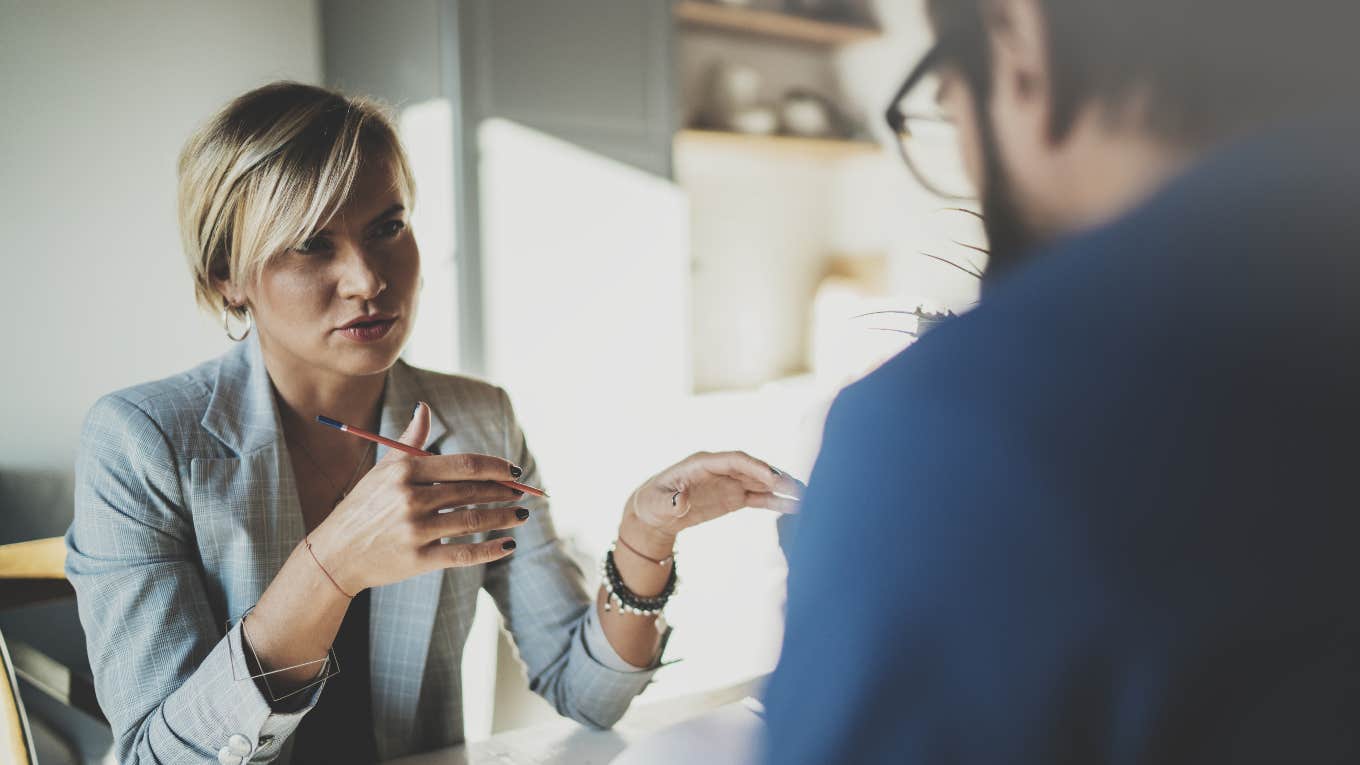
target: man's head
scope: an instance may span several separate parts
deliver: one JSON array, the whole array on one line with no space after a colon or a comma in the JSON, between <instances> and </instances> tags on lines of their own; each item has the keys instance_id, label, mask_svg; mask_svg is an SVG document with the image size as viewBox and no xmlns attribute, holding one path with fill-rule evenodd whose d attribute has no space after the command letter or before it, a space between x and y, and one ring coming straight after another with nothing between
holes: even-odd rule
<instances>
[{"instance_id":1,"label":"man's head","mask_svg":"<svg viewBox=\"0 0 1360 765\"><path fill-rule=\"evenodd\" d=\"M956 126L964 166L983 203L992 254L988 277L1007 271L1029 247L1065 233L1107 221L1124 213L1206 149L1274 121L1344 103L1360 91L1360 63L1352 37L1360 26L1360 4L1350 0L926 0L938 43L932 68L937 76L939 108Z\"/></svg>"}]
</instances>

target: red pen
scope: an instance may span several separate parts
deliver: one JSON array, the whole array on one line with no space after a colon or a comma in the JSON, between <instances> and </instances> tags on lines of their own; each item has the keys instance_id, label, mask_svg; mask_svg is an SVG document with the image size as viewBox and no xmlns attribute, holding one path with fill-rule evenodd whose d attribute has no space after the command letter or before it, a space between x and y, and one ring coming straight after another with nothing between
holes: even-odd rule
<instances>
[{"instance_id":1,"label":"red pen","mask_svg":"<svg viewBox=\"0 0 1360 765\"><path fill-rule=\"evenodd\" d=\"M336 429L379 444L416 456L433 456L433 453L414 447L399 442L368 431L350 426L329 417L318 415L316 419L321 423ZM549 497L546 492L531 486L511 480L499 480L495 483L529 494L540 497Z\"/></svg>"}]
</instances>

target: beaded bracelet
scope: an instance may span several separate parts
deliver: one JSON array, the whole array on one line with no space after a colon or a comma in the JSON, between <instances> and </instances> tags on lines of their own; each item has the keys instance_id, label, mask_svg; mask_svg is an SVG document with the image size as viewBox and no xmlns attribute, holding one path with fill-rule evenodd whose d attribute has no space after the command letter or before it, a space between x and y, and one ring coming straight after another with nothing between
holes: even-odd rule
<instances>
[{"instance_id":1,"label":"beaded bracelet","mask_svg":"<svg viewBox=\"0 0 1360 765\"><path fill-rule=\"evenodd\" d=\"M672 564L666 584L661 593L652 597L644 597L636 594L627 587L614 561L615 544L611 543L601 562L601 578L607 593L606 601L604 607L606 611L616 609L621 613L625 613L644 616L655 616L661 613L670 598L676 591L679 581L676 566Z\"/></svg>"}]
</instances>

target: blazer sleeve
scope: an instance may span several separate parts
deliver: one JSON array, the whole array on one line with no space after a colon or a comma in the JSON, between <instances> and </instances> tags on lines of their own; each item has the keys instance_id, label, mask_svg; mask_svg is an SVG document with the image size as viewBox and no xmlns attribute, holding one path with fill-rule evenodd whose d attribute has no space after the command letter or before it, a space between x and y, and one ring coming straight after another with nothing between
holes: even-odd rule
<instances>
[{"instance_id":1,"label":"blazer sleeve","mask_svg":"<svg viewBox=\"0 0 1360 765\"><path fill-rule=\"evenodd\" d=\"M525 496L525 504L532 512L529 522L513 531L517 546L515 554L489 565L483 587L493 596L527 668L531 689L553 705L558 713L589 726L602 729L612 726L626 711L632 699L646 687L660 664L659 658L649 667L624 671L622 659L601 654L612 651L606 641L602 647L596 634L592 640L591 619L594 600L587 595L583 573L567 554L553 527L546 499ZM500 391L505 419L506 455L525 471L523 481L538 486L542 479L505 392ZM669 635L669 627L662 641L662 650Z\"/></svg>"},{"instance_id":2,"label":"blazer sleeve","mask_svg":"<svg viewBox=\"0 0 1360 765\"><path fill-rule=\"evenodd\" d=\"M247 672L239 622L229 628L214 617L205 592L191 517L185 507L175 452L157 422L132 402L115 394L99 399L86 418L77 461L74 522L68 531L66 573L75 589L98 698L112 728L119 763L157 763L218 761L223 748L229 753L220 761L265 762L272 760L321 692L317 686L302 709L289 713L274 712Z\"/></svg>"}]
</instances>

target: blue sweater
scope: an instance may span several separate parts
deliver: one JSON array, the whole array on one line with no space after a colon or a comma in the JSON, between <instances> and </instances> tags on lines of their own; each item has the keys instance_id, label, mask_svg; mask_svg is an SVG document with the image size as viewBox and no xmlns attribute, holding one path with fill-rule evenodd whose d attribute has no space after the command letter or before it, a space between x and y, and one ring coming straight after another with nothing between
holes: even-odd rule
<instances>
[{"instance_id":1,"label":"blue sweater","mask_svg":"<svg viewBox=\"0 0 1360 765\"><path fill-rule=\"evenodd\" d=\"M1360 763L1360 177L1360 115L1336 115L1276 127L1216 151L1137 209L1105 227L1058 242L987 294L977 309L942 326L839 397L831 412L790 561L788 621L782 658L768 691L768 763Z\"/></svg>"}]
</instances>

